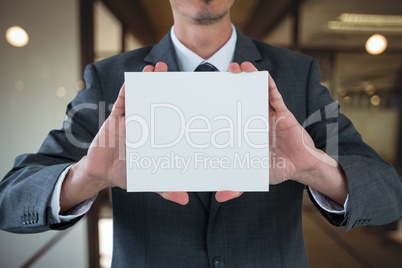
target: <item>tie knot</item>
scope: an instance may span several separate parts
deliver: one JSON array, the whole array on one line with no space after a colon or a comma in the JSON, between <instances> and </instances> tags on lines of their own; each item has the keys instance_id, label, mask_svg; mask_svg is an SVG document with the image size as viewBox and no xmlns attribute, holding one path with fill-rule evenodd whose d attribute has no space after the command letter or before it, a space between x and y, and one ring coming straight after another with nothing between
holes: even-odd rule
<instances>
[{"instance_id":1,"label":"tie knot","mask_svg":"<svg viewBox=\"0 0 402 268\"><path fill-rule=\"evenodd\" d=\"M207 62L205 62L201 64L194 70L197 72L210 72L219 71L215 66Z\"/></svg>"}]
</instances>

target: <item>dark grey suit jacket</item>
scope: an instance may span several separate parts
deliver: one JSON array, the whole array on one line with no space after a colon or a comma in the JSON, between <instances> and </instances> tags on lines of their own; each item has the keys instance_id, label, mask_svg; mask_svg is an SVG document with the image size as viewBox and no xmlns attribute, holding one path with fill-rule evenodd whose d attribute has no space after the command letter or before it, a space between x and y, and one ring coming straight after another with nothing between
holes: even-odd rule
<instances>
[{"instance_id":1,"label":"dark grey suit jacket","mask_svg":"<svg viewBox=\"0 0 402 268\"><path fill-rule=\"evenodd\" d=\"M306 186L290 181L276 186L270 186L270 193L246 193L237 199L221 204L205 195L190 192L190 203L185 207L165 200L153 193L129 193L117 188L113 188L114 234L113 267L207 267L224 263L226 267L303 267L308 266L302 232L302 195ZM289 108L300 123L305 125L317 147L325 150L329 141L336 140L327 126L336 123L339 130L339 147L338 160L346 175L350 194L347 212L345 217L320 211L331 223L340 226L345 224L347 231L356 226L371 224L385 224L402 216L402 181L392 167L386 163L371 149L365 144L348 119L327 107L335 107L327 89L321 86L319 68L315 60L299 54L252 40L239 33L234 58L236 62L250 61L260 70L267 70L271 73ZM170 71L180 71L170 37L166 36L159 44L115 56L90 65L85 70L86 87L69 105L67 110L68 118L61 129L50 132L37 154L23 155L17 158L14 167L0 184L0 228L12 232L38 232L50 229L62 229L71 226L75 221L59 224L52 218L49 207L50 198L59 174L69 165L77 161L86 154L87 146L78 147L68 140L66 133L72 134L75 141L89 145L109 111L105 115L102 107L109 107L116 99L126 71L141 71L145 65L162 61L168 64ZM318 114L320 120L306 121L310 114Z\"/></svg>"}]
</instances>

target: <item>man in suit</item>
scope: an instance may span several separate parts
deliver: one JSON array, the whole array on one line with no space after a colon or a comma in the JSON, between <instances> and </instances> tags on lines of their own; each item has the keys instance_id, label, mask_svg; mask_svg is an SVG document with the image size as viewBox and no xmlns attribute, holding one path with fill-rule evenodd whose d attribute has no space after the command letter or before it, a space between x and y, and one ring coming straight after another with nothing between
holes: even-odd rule
<instances>
[{"instance_id":1,"label":"man in suit","mask_svg":"<svg viewBox=\"0 0 402 268\"><path fill-rule=\"evenodd\" d=\"M89 65L85 72L86 87L68 106L68 117L62 129L50 132L37 154L18 156L12 170L0 184L0 228L14 232L36 232L70 227L85 214L99 191L108 187L112 187L114 222L114 238L113 267L308 267L303 238L301 216L302 195L306 186L315 205L331 223L349 230L357 225L382 224L398 219L402 213L402 182L396 171L364 143L349 120L337 112L337 106L321 84L317 62L311 58L249 39L236 30L230 20L230 9L234 0L170 0L175 23L171 31L159 44L129 52ZM203 61L213 65L219 70L236 73L269 70L270 118L282 118L271 123L275 128L275 145L269 149L285 161L284 167L270 167L270 193L243 193L224 191L215 194L174 192L164 193L127 193L124 189L126 185L125 161L119 159L119 148L125 141L125 122L124 85L117 91L116 85L123 85L124 71L194 71ZM331 146L338 147L337 155L328 156L324 151L333 151ZM104 116L104 108L112 104L114 108ZM329 126L334 123L337 127L334 134ZM104 122L100 128L99 121Z\"/></svg>"}]
</instances>

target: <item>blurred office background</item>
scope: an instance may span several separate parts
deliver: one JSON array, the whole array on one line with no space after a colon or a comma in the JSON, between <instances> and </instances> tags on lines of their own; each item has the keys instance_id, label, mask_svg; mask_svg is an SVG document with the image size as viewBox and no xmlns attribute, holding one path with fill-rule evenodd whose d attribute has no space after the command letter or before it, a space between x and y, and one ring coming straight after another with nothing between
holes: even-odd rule
<instances>
[{"instance_id":1,"label":"blurred office background","mask_svg":"<svg viewBox=\"0 0 402 268\"><path fill-rule=\"evenodd\" d=\"M159 41L168 31L172 23L168 0L18 0L12 1L0 0L0 7L0 179L7 173L17 155L36 151L49 130L61 127L66 105L83 88L82 75L83 66L89 62ZM341 105L341 111L350 117L365 140L385 159L395 165L398 170L402 169L401 118L402 84L402 0L286 0L276 1L254 0L237 0L232 12L232 17L237 27L249 36L310 55L319 60L323 76L322 82ZM0 231L0 251L1 267L109 267L111 255L112 214L107 192L103 192L86 218L68 231L25 235L13 234ZM305 197L304 214L305 239L311 267L402 267L402 224L397 222L385 226L359 228L345 234L342 228L331 227L312 206L309 200ZM19 26L28 34L28 43L24 45L24 33L18 28L22 37L13 45L5 33L13 26ZM369 38L380 35L377 51L370 51L365 47ZM385 47L380 47L385 38Z\"/></svg>"}]
</instances>

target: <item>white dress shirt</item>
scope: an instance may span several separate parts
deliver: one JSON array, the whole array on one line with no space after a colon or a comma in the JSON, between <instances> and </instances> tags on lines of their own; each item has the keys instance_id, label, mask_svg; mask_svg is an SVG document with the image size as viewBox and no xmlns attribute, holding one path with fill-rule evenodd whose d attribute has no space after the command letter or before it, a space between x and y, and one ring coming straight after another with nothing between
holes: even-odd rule
<instances>
[{"instance_id":1,"label":"white dress shirt","mask_svg":"<svg viewBox=\"0 0 402 268\"><path fill-rule=\"evenodd\" d=\"M171 29L170 34L178 59L178 63L181 70L185 72L192 72L202 63L207 62L215 66L219 71L224 72L228 71L228 66L232 63L236 45L237 37L236 30L232 24L232 33L228 41L213 55L208 59L204 59L183 45L177 37L174 31L174 25Z\"/></svg>"}]
</instances>

